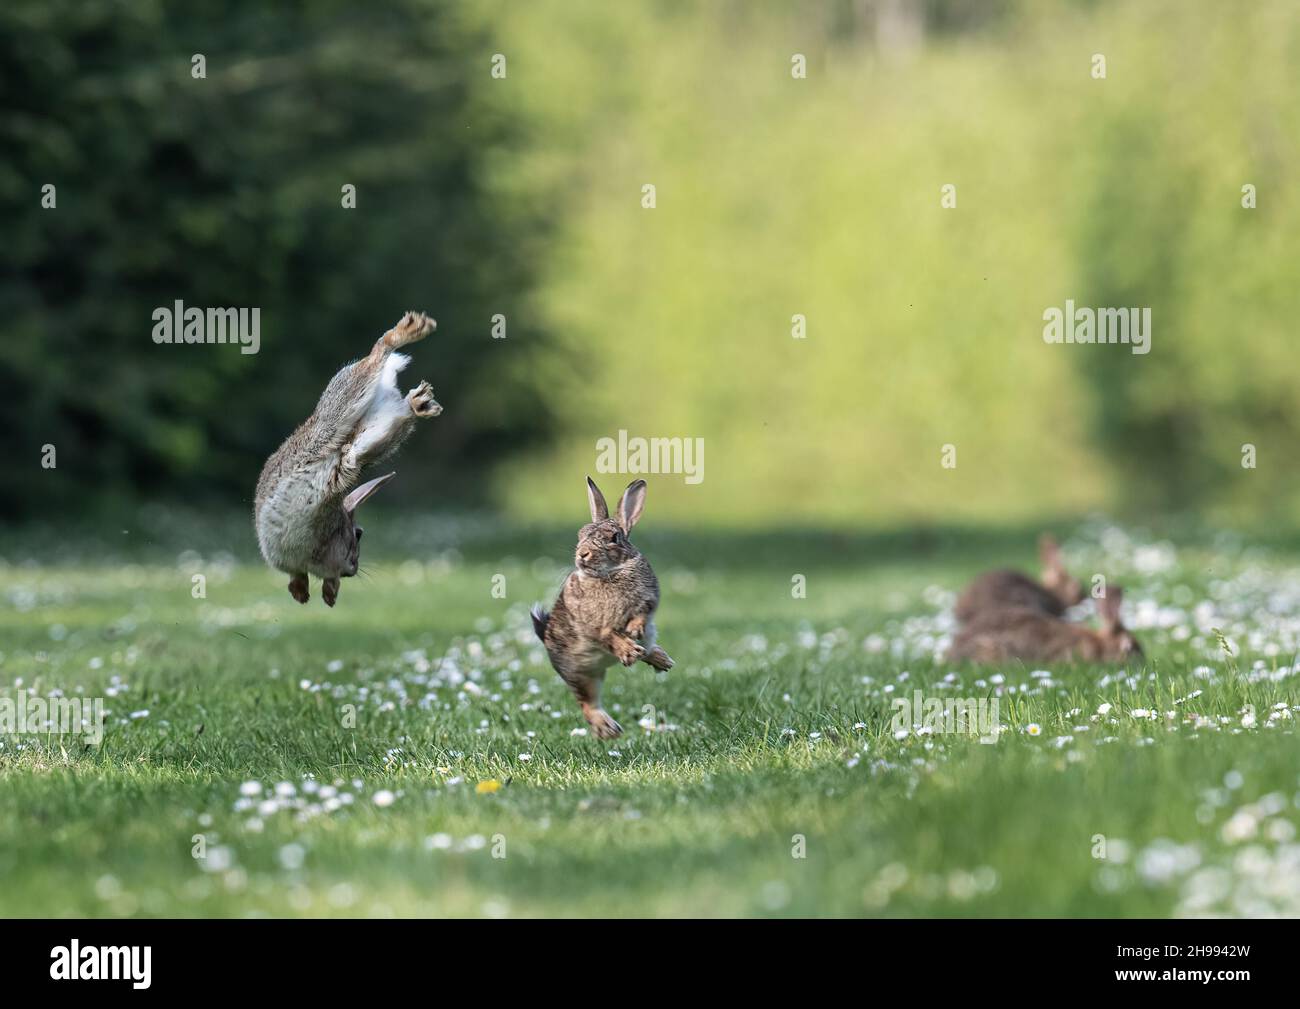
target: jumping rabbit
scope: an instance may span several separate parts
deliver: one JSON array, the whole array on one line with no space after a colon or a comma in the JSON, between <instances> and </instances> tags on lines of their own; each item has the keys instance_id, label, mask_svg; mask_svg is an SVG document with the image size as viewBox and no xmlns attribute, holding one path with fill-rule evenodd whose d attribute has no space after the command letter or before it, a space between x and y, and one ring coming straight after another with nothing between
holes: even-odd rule
<instances>
[{"instance_id":1,"label":"jumping rabbit","mask_svg":"<svg viewBox=\"0 0 1300 1009\"><path fill-rule=\"evenodd\" d=\"M532 609L533 629L545 647L552 665L574 694L593 733L600 739L615 738L623 729L601 706L600 695L605 672L613 659L629 667L641 659L660 671L672 668L673 660L657 645L654 618L660 596L658 582L648 561L628 539L644 508L647 486L641 478L628 485L617 505L617 521L610 518L605 499L596 484L588 476L587 489L592 522L580 529L575 554L575 570L569 574L549 615L539 604Z\"/></svg>"},{"instance_id":2,"label":"jumping rabbit","mask_svg":"<svg viewBox=\"0 0 1300 1009\"><path fill-rule=\"evenodd\" d=\"M1068 607L1078 604L1085 597L1082 585L1065 570L1058 544L1050 535L1044 534L1039 539L1039 554L1043 569L1041 583L1020 572L1011 570L999 570L981 574L961 594L953 612L959 623L966 624L988 611L1008 607L1023 607L1059 618Z\"/></svg>"},{"instance_id":3,"label":"jumping rabbit","mask_svg":"<svg viewBox=\"0 0 1300 1009\"><path fill-rule=\"evenodd\" d=\"M1123 590L1117 586L1108 586L1105 595L1095 601L1102 628L1096 630L1078 623L1072 623L1025 606L989 610L979 615L956 634L947 656L950 661L970 661L978 663L997 663L1015 659L1030 661L1070 661L1114 663L1142 657L1143 652L1135 637L1122 625L1120 613Z\"/></svg>"},{"instance_id":4,"label":"jumping rabbit","mask_svg":"<svg viewBox=\"0 0 1300 1009\"><path fill-rule=\"evenodd\" d=\"M443 412L426 380L403 396L397 388L397 376L411 360L396 349L423 339L437 327L434 321L421 313L409 312L376 342L368 356L344 367L331 379L311 416L295 430L266 462L256 486L254 523L261 552L268 565L290 575L289 592L300 604L309 602L309 574L322 578L322 595L326 605L334 606L342 578L357 574L362 528L355 523L356 508L394 475L390 473L356 486L363 468L394 453L412 431L416 417L434 417Z\"/></svg>"}]
</instances>

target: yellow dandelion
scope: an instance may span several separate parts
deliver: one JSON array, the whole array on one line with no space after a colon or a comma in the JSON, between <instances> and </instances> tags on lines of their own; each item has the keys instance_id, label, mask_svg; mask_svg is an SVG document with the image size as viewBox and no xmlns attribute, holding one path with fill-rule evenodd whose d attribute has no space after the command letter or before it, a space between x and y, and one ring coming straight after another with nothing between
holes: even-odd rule
<instances>
[{"instance_id":1,"label":"yellow dandelion","mask_svg":"<svg viewBox=\"0 0 1300 1009\"><path fill-rule=\"evenodd\" d=\"M501 781L494 779L487 779L477 783L475 791L479 794L489 794L497 792L501 786Z\"/></svg>"}]
</instances>

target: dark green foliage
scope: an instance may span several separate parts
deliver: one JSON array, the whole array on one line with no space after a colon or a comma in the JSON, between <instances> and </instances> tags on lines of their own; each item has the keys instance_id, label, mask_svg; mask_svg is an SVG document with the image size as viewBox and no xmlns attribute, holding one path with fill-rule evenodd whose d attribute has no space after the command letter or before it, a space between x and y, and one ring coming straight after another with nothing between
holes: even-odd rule
<instances>
[{"instance_id":1,"label":"dark green foliage","mask_svg":"<svg viewBox=\"0 0 1300 1009\"><path fill-rule=\"evenodd\" d=\"M521 258L530 225L496 218L482 193L485 159L502 149L508 125L475 99L474 88L488 84L489 42L461 26L451 5L410 0L380 7L327 2L299 4L21 3L0 9L0 199L6 223L0 261L0 436L6 473L0 511L23 515L127 497L247 500L264 457L307 415L334 370L359 355L407 308L425 309L439 321L439 333L416 349L408 379L430 378L447 413L409 445L390 497L418 501L475 491L488 463L546 429L538 397L507 376L501 355L527 343L527 326L516 316L528 282ZM153 310L179 300L196 307L261 307L261 353L243 356L235 346L157 346L151 340ZM490 318L499 311L511 319L509 344L489 338ZM57 470L40 468L42 444L58 449ZM57 209L41 209L41 186L57 186ZM357 209L342 209L342 185L357 186ZM191 56L206 56L206 80L192 77Z\"/></svg>"}]
</instances>

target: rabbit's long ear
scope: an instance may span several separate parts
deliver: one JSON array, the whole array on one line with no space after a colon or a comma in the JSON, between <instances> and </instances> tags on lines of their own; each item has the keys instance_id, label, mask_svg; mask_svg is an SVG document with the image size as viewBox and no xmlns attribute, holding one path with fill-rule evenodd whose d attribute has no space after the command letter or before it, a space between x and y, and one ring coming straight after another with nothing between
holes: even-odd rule
<instances>
[{"instance_id":1,"label":"rabbit's long ear","mask_svg":"<svg viewBox=\"0 0 1300 1009\"><path fill-rule=\"evenodd\" d=\"M1095 603L1098 615L1104 625L1108 628L1117 628L1121 625L1120 616L1120 607L1123 596L1123 588L1112 584L1107 584L1104 595L1096 599Z\"/></svg>"},{"instance_id":2,"label":"rabbit's long ear","mask_svg":"<svg viewBox=\"0 0 1300 1009\"><path fill-rule=\"evenodd\" d=\"M1054 570L1061 570L1063 566L1059 546L1054 538L1050 534L1044 533L1039 538L1039 555L1041 564L1045 569Z\"/></svg>"},{"instance_id":3,"label":"rabbit's long ear","mask_svg":"<svg viewBox=\"0 0 1300 1009\"><path fill-rule=\"evenodd\" d=\"M346 512L351 514L370 496L383 485L395 476L395 471L383 476L375 478L357 487L346 496L343 502L343 507Z\"/></svg>"},{"instance_id":4,"label":"rabbit's long ear","mask_svg":"<svg viewBox=\"0 0 1300 1009\"><path fill-rule=\"evenodd\" d=\"M646 497L647 487L646 481L641 478L628 485L618 503L618 520L625 533L629 534L643 512Z\"/></svg>"},{"instance_id":5,"label":"rabbit's long ear","mask_svg":"<svg viewBox=\"0 0 1300 1009\"><path fill-rule=\"evenodd\" d=\"M592 479L588 475L587 480L587 488L592 521L600 521L609 518L608 508L604 496Z\"/></svg>"}]
</instances>

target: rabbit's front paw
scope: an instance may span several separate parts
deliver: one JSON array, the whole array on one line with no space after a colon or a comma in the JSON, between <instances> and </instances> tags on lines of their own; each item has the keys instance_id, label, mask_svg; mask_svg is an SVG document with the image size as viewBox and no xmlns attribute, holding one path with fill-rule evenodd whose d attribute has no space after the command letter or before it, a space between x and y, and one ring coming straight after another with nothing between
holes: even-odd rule
<instances>
[{"instance_id":1,"label":"rabbit's front paw","mask_svg":"<svg viewBox=\"0 0 1300 1009\"><path fill-rule=\"evenodd\" d=\"M324 580L322 584L322 597L327 606L331 607L335 606L341 581L337 578L330 578Z\"/></svg>"},{"instance_id":2,"label":"rabbit's front paw","mask_svg":"<svg viewBox=\"0 0 1300 1009\"><path fill-rule=\"evenodd\" d=\"M646 618L644 615L639 615L628 622L625 631L628 636L637 639L641 639L645 636Z\"/></svg>"},{"instance_id":3,"label":"rabbit's front paw","mask_svg":"<svg viewBox=\"0 0 1300 1009\"><path fill-rule=\"evenodd\" d=\"M305 605L309 600L309 580L306 574L293 576L288 584L288 589L292 597L298 602Z\"/></svg>"},{"instance_id":4,"label":"rabbit's front paw","mask_svg":"<svg viewBox=\"0 0 1300 1009\"><path fill-rule=\"evenodd\" d=\"M614 655L625 666L632 666L645 655L645 649L639 644L630 638L619 636L613 640Z\"/></svg>"},{"instance_id":5,"label":"rabbit's front paw","mask_svg":"<svg viewBox=\"0 0 1300 1009\"><path fill-rule=\"evenodd\" d=\"M623 731L620 725L602 708L587 709L584 714L595 736L600 739L612 739L618 737Z\"/></svg>"},{"instance_id":6,"label":"rabbit's front paw","mask_svg":"<svg viewBox=\"0 0 1300 1009\"><path fill-rule=\"evenodd\" d=\"M422 381L420 385L407 394L407 401L413 413L418 416L425 417L435 417L441 414L442 408L435 399L430 384L426 381Z\"/></svg>"},{"instance_id":7,"label":"rabbit's front paw","mask_svg":"<svg viewBox=\"0 0 1300 1009\"><path fill-rule=\"evenodd\" d=\"M426 315L420 312L408 311L396 325L384 335L384 342L391 350L423 339L431 333L436 327L436 323Z\"/></svg>"}]
</instances>

